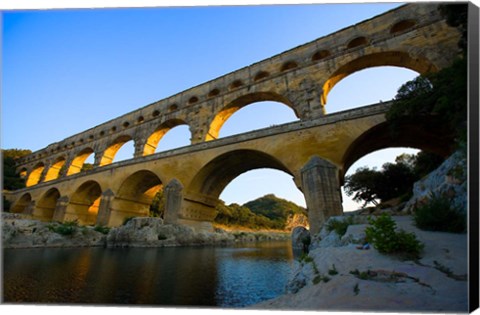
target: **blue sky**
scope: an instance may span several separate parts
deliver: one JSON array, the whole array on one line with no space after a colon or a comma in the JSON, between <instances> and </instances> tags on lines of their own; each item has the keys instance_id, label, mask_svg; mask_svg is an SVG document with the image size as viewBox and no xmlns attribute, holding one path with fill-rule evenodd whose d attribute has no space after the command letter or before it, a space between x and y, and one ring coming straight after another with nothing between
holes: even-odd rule
<instances>
[{"instance_id":1,"label":"blue sky","mask_svg":"<svg viewBox=\"0 0 480 315\"><path fill-rule=\"evenodd\" d=\"M363 4L349 4L224 6L110 9L27 10L4 11L2 15L2 42L1 147L37 150L143 106L333 32L399 6L399 3ZM381 67L358 72L341 81L329 94L327 112L334 112L393 98L399 86L417 75L408 69ZM227 203L236 202L240 204L270 192L303 205L303 195L295 188L290 176L277 171L267 170L249 172L239 177L228 186L221 196ZM293 112L283 105L274 103L256 103L237 112L225 125L220 134L225 136L294 120ZM165 136L156 152L188 144L189 135L186 127L176 127ZM349 172L360 165L380 166L405 150L389 151L361 159ZM115 161L131 157L133 144L127 143ZM347 201L344 206L347 210L356 206Z\"/></svg>"}]
</instances>

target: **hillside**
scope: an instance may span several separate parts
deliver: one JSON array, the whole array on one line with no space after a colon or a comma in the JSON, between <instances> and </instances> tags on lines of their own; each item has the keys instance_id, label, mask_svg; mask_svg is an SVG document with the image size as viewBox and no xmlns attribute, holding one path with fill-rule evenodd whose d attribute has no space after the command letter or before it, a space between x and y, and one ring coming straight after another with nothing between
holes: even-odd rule
<instances>
[{"instance_id":1,"label":"hillside","mask_svg":"<svg viewBox=\"0 0 480 315\"><path fill-rule=\"evenodd\" d=\"M236 226L254 229L272 229L283 230L287 228L290 221L298 219L298 217L306 217L306 209L299 206L294 203L284 199L279 198L272 194L270 194L248 202L243 205L233 204L227 205L220 203L217 207L218 214L215 219L215 223L227 226Z\"/></svg>"}]
</instances>

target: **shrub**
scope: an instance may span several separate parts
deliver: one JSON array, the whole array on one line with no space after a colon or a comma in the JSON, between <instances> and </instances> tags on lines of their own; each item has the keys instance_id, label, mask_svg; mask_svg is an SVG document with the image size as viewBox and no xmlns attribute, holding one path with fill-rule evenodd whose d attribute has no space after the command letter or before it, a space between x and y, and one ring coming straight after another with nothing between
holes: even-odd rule
<instances>
[{"instance_id":1,"label":"shrub","mask_svg":"<svg viewBox=\"0 0 480 315\"><path fill-rule=\"evenodd\" d=\"M466 232L466 218L459 209L453 206L451 202L447 197L435 194L432 194L426 204L418 207L415 211L414 216L414 220L417 227L423 230L434 231L440 231L458 233Z\"/></svg>"},{"instance_id":2,"label":"shrub","mask_svg":"<svg viewBox=\"0 0 480 315\"><path fill-rule=\"evenodd\" d=\"M126 217L123 221L122 225L126 225L129 221L133 219L135 217Z\"/></svg>"},{"instance_id":3,"label":"shrub","mask_svg":"<svg viewBox=\"0 0 480 315\"><path fill-rule=\"evenodd\" d=\"M94 230L103 234L108 234L110 230L110 228L108 227L100 226L96 226L95 225Z\"/></svg>"},{"instance_id":4,"label":"shrub","mask_svg":"<svg viewBox=\"0 0 480 315\"><path fill-rule=\"evenodd\" d=\"M49 225L47 226L49 230L59 234L67 236L67 235L71 235L74 233L78 226L78 224L77 220L73 220L75 221L69 221L55 225Z\"/></svg>"},{"instance_id":5,"label":"shrub","mask_svg":"<svg viewBox=\"0 0 480 315\"><path fill-rule=\"evenodd\" d=\"M384 213L375 220L369 217L369 222L372 226L366 227L365 231L368 242L372 243L380 253L398 255L407 259L417 259L420 257L420 253L423 248L423 244L417 240L415 234L406 232L402 230L395 232L396 224L390 216Z\"/></svg>"},{"instance_id":6,"label":"shrub","mask_svg":"<svg viewBox=\"0 0 480 315\"><path fill-rule=\"evenodd\" d=\"M333 219L329 221L326 227L328 232L335 231L339 236L343 236L346 233L348 226L354 224L353 219L353 217L348 217L343 220L339 220Z\"/></svg>"}]
</instances>

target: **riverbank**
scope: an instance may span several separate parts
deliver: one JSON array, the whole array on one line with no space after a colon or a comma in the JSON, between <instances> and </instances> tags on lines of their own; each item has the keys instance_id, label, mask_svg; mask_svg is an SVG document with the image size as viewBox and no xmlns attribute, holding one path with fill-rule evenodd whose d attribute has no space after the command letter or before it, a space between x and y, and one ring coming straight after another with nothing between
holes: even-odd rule
<instances>
[{"instance_id":1,"label":"riverbank","mask_svg":"<svg viewBox=\"0 0 480 315\"><path fill-rule=\"evenodd\" d=\"M215 245L226 245L241 242L250 242L276 240L290 240L290 232L272 231L226 231L217 227L213 233L203 232L198 232L187 226L164 224L162 219L158 218L143 217L133 218L121 226L109 229L90 226L79 226L75 224L64 224L38 221L18 214L2 213L2 240L3 248L28 248L51 247L161 247L184 246Z\"/></svg>"},{"instance_id":2,"label":"riverbank","mask_svg":"<svg viewBox=\"0 0 480 315\"><path fill-rule=\"evenodd\" d=\"M343 311L397 312L401 311L450 312L468 312L468 284L467 280L468 266L468 242L467 234L423 231L415 227L411 216L406 216L391 216L399 229L413 233L425 245L421 258L417 260L403 260L399 257L382 254L372 246L367 249L361 249L365 242L365 228L369 225L364 223L350 225L344 235L340 236L334 231L329 232L325 227L314 240L307 258L295 262L292 276L287 286L287 293L274 299L249 307L252 309L291 310ZM366 222L366 216L355 216L354 222ZM331 220L343 220L349 216L331 218Z\"/></svg>"}]
</instances>

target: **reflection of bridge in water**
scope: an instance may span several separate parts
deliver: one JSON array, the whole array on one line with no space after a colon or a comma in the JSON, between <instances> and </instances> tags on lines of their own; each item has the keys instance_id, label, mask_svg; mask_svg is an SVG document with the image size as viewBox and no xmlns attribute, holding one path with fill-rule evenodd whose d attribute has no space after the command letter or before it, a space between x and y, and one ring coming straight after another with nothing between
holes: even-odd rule
<instances>
[{"instance_id":1,"label":"reflection of bridge in water","mask_svg":"<svg viewBox=\"0 0 480 315\"><path fill-rule=\"evenodd\" d=\"M163 188L166 199L165 222L187 224L200 229L210 229L219 195L230 182L245 171L261 168L273 168L290 174L306 199L311 229L315 232L326 218L342 212L340 189L346 170L359 158L378 149L405 146L434 151L444 155L449 152L445 137L429 127L429 121L404 120L399 133L391 135L384 115L391 103L376 104L326 116L327 95L336 83L356 71L375 66L396 66L408 68L422 74L435 71L449 65L457 54L458 30L446 26L436 4L409 4L200 85L122 116L51 145L18 161L18 170L26 179L27 187L8 194L14 212L26 213L43 220L77 220L86 224L120 225L125 217L146 215L154 195ZM217 140L219 131L226 120L240 108L259 101L274 101L282 103L293 109L299 121ZM171 128L184 124L190 126L191 146L155 154L159 141ZM134 159L112 164L119 147L131 140L135 143ZM92 153L96 157L93 170L81 172L84 162Z\"/></svg>"}]
</instances>

